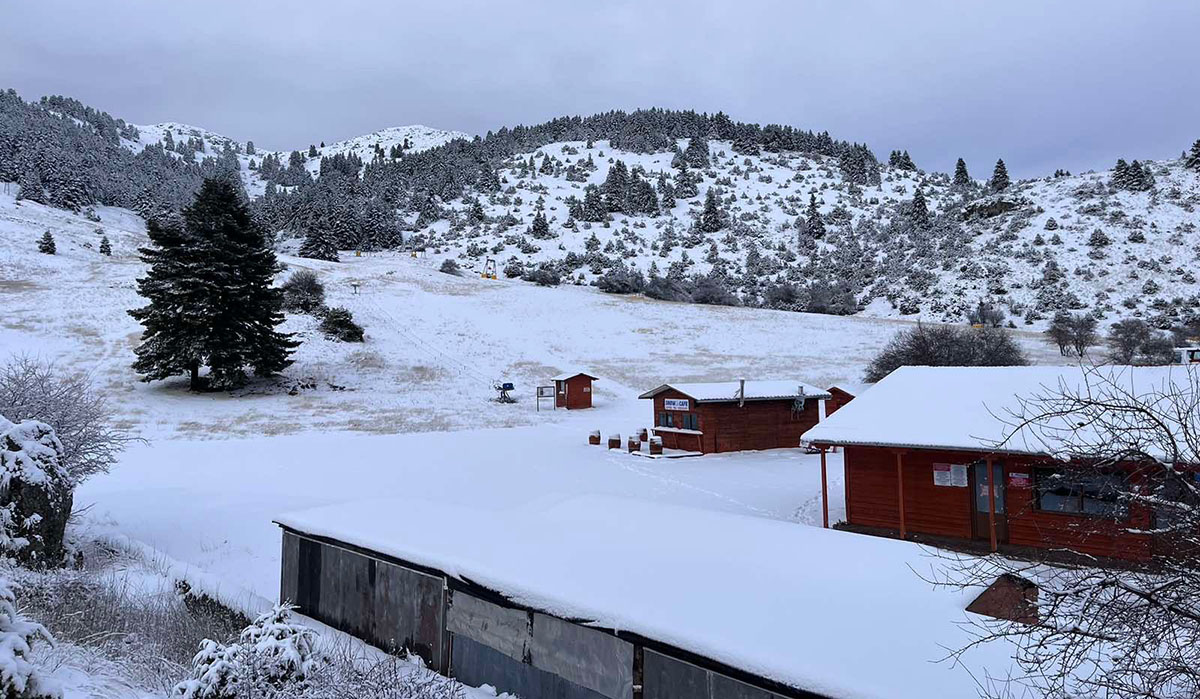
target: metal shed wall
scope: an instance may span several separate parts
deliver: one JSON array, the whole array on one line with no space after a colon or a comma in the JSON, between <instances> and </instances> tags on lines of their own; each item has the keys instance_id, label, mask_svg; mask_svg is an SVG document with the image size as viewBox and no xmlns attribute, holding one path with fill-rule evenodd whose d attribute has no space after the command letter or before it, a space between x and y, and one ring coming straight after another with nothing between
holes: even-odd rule
<instances>
[{"instance_id":1,"label":"metal shed wall","mask_svg":"<svg viewBox=\"0 0 1200 699\"><path fill-rule=\"evenodd\" d=\"M645 648L643 655L643 699L787 699L782 695L759 688L719 673Z\"/></svg>"},{"instance_id":2,"label":"metal shed wall","mask_svg":"<svg viewBox=\"0 0 1200 699\"><path fill-rule=\"evenodd\" d=\"M285 531L283 539L283 567L281 595L297 604L302 613L385 649L405 648L421 656L430 667L441 670L447 667L445 619L446 593L444 579Z\"/></svg>"},{"instance_id":3,"label":"metal shed wall","mask_svg":"<svg viewBox=\"0 0 1200 699\"><path fill-rule=\"evenodd\" d=\"M489 683L501 691L529 697L562 697L566 699L633 699L634 645L608 633L538 613L504 607L455 589L452 593L446 622L451 633L451 675L468 684Z\"/></svg>"}]
</instances>

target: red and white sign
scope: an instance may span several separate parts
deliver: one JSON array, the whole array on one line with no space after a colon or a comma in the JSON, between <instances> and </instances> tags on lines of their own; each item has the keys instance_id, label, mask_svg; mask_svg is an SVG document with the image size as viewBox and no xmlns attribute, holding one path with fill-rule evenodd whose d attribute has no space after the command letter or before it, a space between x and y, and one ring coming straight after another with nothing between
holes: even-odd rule
<instances>
[{"instance_id":1,"label":"red and white sign","mask_svg":"<svg viewBox=\"0 0 1200 699\"><path fill-rule=\"evenodd\" d=\"M1030 488L1032 484L1031 474L1024 472L1010 472L1008 475L1008 483L1009 487L1020 488Z\"/></svg>"}]
</instances>

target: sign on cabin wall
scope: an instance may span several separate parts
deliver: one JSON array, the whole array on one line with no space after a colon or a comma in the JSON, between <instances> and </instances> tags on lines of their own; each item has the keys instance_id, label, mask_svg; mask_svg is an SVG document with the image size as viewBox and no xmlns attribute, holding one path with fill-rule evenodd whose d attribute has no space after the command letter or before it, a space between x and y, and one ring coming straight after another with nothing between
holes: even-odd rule
<instances>
[{"instance_id":1,"label":"sign on cabin wall","mask_svg":"<svg viewBox=\"0 0 1200 699\"><path fill-rule=\"evenodd\" d=\"M1031 487L1032 482L1030 474L1025 472L1010 472L1008 475L1008 486L1016 488L1027 488Z\"/></svg>"},{"instance_id":2,"label":"sign on cabin wall","mask_svg":"<svg viewBox=\"0 0 1200 699\"><path fill-rule=\"evenodd\" d=\"M664 409L668 411L690 411L690 400L686 399L664 399Z\"/></svg>"},{"instance_id":3,"label":"sign on cabin wall","mask_svg":"<svg viewBox=\"0 0 1200 699\"><path fill-rule=\"evenodd\" d=\"M952 487L967 487L968 483L967 469L966 465L938 463L933 463L933 478L935 486Z\"/></svg>"}]
</instances>

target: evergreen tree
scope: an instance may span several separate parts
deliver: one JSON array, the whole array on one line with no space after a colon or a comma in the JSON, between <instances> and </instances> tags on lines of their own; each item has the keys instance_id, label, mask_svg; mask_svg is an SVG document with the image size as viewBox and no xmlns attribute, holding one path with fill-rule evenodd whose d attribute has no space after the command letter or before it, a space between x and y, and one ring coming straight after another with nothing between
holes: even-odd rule
<instances>
[{"instance_id":1,"label":"evergreen tree","mask_svg":"<svg viewBox=\"0 0 1200 699\"><path fill-rule=\"evenodd\" d=\"M552 237L550 231L547 219L542 211L538 211L535 216L530 231L530 235L536 239L548 239Z\"/></svg>"},{"instance_id":2,"label":"evergreen tree","mask_svg":"<svg viewBox=\"0 0 1200 699\"><path fill-rule=\"evenodd\" d=\"M256 151L254 143L252 140L248 140L245 147L245 151L247 155L252 156L256 154Z\"/></svg>"},{"instance_id":3,"label":"evergreen tree","mask_svg":"<svg viewBox=\"0 0 1200 699\"><path fill-rule=\"evenodd\" d=\"M310 147L308 151L308 157L313 158L318 156L318 151L315 145L310 144Z\"/></svg>"},{"instance_id":4,"label":"evergreen tree","mask_svg":"<svg viewBox=\"0 0 1200 699\"><path fill-rule=\"evenodd\" d=\"M994 192L998 192L1006 190L1011 184L1005 163L1002 159L998 159L994 169L992 177L989 183L990 189Z\"/></svg>"},{"instance_id":5,"label":"evergreen tree","mask_svg":"<svg viewBox=\"0 0 1200 699\"><path fill-rule=\"evenodd\" d=\"M56 254L56 243L50 231L46 230L38 242L38 248L39 252L50 255Z\"/></svg>"},{"instance_id":6,"label":"evergreen tree","mask_svg":"<svg viewBox=\"0 0 1200 699\"><path fill-rule=\"evenodd\" d=\"M43 204L47 203L46 193L39 173L31 167L26 167L21 173L18 183L19 189L17 196L17 200L27 200Z\"/></svg>"},{"instance_id":7,"label":"evergreen tree","mask_svg":"<svg viewBox=\"0 0 1200 699\"><path fill-rule=\"evenodd\" d=\"M675 178L674 192L676 199L689 199L699 195L699 190L697 185L687 167L685 162L683 167L677 174Z\"/></svg>"},{"instance_id":8,"label":"evergreen tree","mask_svg":"<svg viewBox=\"0 0 1200 699\"><path fill-rule=\"evenodd\" d=\"M815 193L810 194L810 201L807 210L806 215L807 233L814 239L820 239L825 235L826 229Z\"/></svg>"},{"instance_id":9,"label":"evergreen tree","mask_svg":"<svg viewBox=\"0 0 1200 699\"><path fill-rule=\"evenodd\" d=\"M710 157L708 141L704 136L697 136L690 139L687 147L684 153L685 159L688 165L697 169L704 169L710 166Z\"/></svg>"},{"instance_id":10,"label":"evergreen tree","mask_svg":"<svg viewBox=\"0 0 1200 699\"><path fill-rule=\"evenodd\" d=\"M1195 171L1200 172L1200 139L1197 139L1192 146L1189 153L1186 156L1184 160L1184 166L1188 169Z\"/></svg>"},{"instance_id":11,"label":"evergreen tree","mask_svg":"<svg viewBox=\"0 0 1200 699\"><path fill-rule=\"evenodd\" d=\"M149 267L146 276L138 280L138 293L148 300L148 305L128 312L145 327L133 367L147 382L187 373L192 391L208 385L224 388L243 384L247 366L260 376L277 373L291 363L289 356L297 343L275 329L283 321L281 290L271 284L279 266L260 229L252 221L241 194L228 179L206 179L192 204L183 210L183 226L151 220L147 228L152 245L139 251ZM209 366L209 382L201 382L200 367Z\"/></svg>"},{"instance_id":12,"label":"evergreen tree","mask_svg":"<svg viewBox=\"0 0 1200 699\"><path fill-rule=\"evenodd\" d=\"M953 182L953 186L960 189L969 187L973 184L968 171L965 162L962 158L958 158L955 169Z\"/></svg>"},{"instance_id":13,"label":"evergreen tree","mask_svg":"<svg viewBox=\"0 0 1200 699\"><path fill-rule=\"evenodd\" d=\"M628 169L623 161L617 160L610 169L601 189L604 195L607 211L618 213L632 213L626 209L630 181Z\"/></svg>"},{"instance_id":14,"label":"evergreen tree","mask_svg":"<svg viewBox=\"0 0 1200 699\"><path fill-rule=\"evenodd\" d=\"M539 170L540 174L547 175L552 175L554 171L554 167L549 155L546 155Z\"/></svg>"},{"instance_id":15,"label":"evergreen tree","mask_svg":"<svg viewBox=\"0 0 1200 699\"><path fill-rule=\"evenodd\" d=\"M657 195L659 199L662 210L667 211L673 210L676 204L674 189L664 175L660 175L657 188Z\"/></svg>"},{"instance_id":16,"label":"evergreen tree","mask_svg":"<svg viewBox=\"0 0 1200 699\"><path fill-rule=\"evenodd\" d=\"M925 196L920 188L917 188L914 195L911 205L910 213L913 223L919 228L924 229L929 226L929 213Z\"/></svg>"},{"instance_id":17,"label":"evergreen tree","mask_svg":"<svg viewBox=\"0 0 1200 699\"><path fill-rule=\"evenodd\" d=\"M591 222L602 222L608 220L608 212L605 206L604 200L599 189L594 185L588 185L585 189L581 220Z\"/></svg>"},{"instance_id":18,"label":"evergreen tree","mask_svg":"<svg viewBox=\"0 0 1200 699\"><path fill-rule=\"evenodd\" d=\"M106 235L103 236L99 245L99 250L100 254L107 256L111 256L112 252L110 242Z\"/></svg>"},{"instance_id":19,"label":"evergreen tree","mask_svg":"<svg viewBox=\"0 0 1200 699\"><path fill-rule=\"evenodd\" d=\"M698 222L698 228L701 232L708 233L714 233L720 231L723 226L723 216L717 196L715 188L710 187L706 192L704 207Z\"/></svg>"}]
</instances>

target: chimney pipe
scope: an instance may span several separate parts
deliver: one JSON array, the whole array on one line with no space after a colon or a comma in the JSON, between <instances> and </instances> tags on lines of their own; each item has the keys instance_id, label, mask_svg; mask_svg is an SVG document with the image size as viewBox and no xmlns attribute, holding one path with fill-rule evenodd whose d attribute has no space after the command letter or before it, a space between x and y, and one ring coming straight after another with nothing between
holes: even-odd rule
<instances>
[{"instance_id":1,"label":"chimney pipe","mask_svg":"<svg viewBox=\"0 0 1200 699\"><path fill-rule=\"evenodd\" d=\"M745 399L745 379L741 378L739 381L739 407L744 407Z\"/></svg>"}]
</instances>

